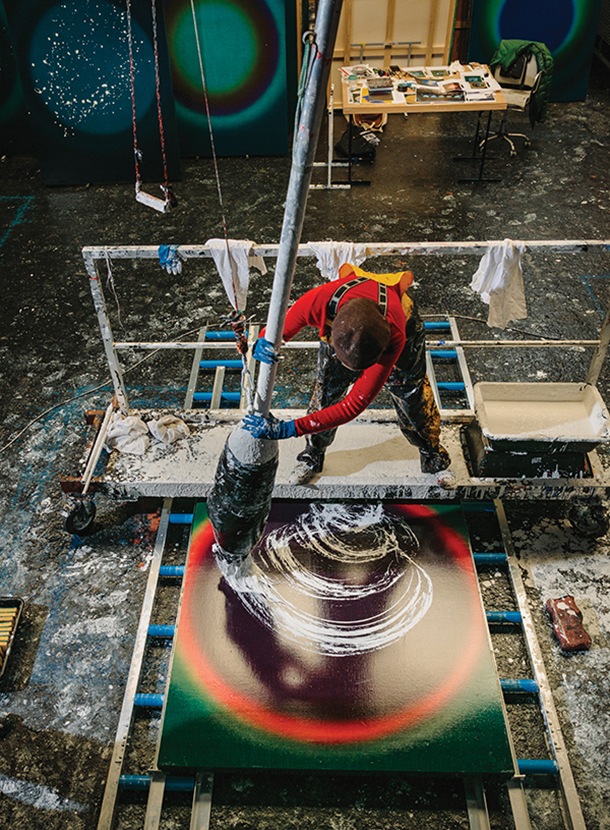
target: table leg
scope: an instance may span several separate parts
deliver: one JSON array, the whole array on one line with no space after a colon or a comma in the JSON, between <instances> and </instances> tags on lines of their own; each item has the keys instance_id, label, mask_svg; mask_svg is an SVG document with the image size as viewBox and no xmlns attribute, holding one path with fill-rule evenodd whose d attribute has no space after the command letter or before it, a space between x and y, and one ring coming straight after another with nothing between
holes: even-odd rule
<instances>
[{"instance_id":1,"label":"table leg","mask_svg":"<svg viewBox=\"0 0 610 830\"><path fill-rule=\"evenodd\" d=\"M348 129L349 131L348 136L348 174L347 183L350 187L357 186L370 186L371 182L368 180L356 180L352 179L352 166L353 162L352 157L352 129L354 122L352 113L349 114Z\"/></svg>"},{"instance_id":2,"label":"table leg","mask_svg":"<svg viewBox=\"0 0 610 830\"><path fill-rule=\"evenodd\" d=\"M459 183L476 182L498 182L502 180L498 177L483 177L483 172L486 155L487 142L489 137L492 113L489 109L485 131L485 136L482 143L482 152L477 156L477 150L479 143L481 117L482 113L478 112L477 124L472 152L471 156L462 156L454 157L454 161L479 161L479 169L478 176L474 177L457 179Z\"/></svg>"}]
</instances>

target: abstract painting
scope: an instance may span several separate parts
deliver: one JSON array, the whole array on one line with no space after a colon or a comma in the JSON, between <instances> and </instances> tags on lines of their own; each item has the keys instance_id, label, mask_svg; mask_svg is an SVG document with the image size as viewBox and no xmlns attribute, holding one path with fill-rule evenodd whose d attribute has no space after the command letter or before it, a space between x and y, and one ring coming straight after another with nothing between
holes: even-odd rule
<instances>
[{"instance_id":1,"label":"abstract painting","mask_svg":"<svg viewBox=\"0 0 610 830\"><path fill-rule=\"evenodd\" d=\"M263 539L243 565L226 564L215 556L213 535L204 504L198 504L195 514L157 761L161 768L238 769L246 768L513 774L513 759L506 728L505 713L460 505L448 504L274 501Z\"/></svg>"}]
</instances>

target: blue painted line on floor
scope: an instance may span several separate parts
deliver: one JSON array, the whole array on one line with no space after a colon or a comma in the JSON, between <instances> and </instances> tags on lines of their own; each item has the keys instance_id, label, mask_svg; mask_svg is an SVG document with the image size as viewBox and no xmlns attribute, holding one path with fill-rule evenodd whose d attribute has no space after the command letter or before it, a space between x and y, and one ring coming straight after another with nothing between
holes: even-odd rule
<instances>
[{"instance_id":1,"label":"blue painted line on floor","mask_svg":"<svg viewBox=\"0 0 610 830\"><path fill-rule=\"evenodd\" d=\"M2 247L15 227L22 223L24 215L35 198L32 196L0 196L0 206L4 203L16 201L20 203L14 216L8 227L0 238L0 249Z\"/></svg>"}]
</instances>

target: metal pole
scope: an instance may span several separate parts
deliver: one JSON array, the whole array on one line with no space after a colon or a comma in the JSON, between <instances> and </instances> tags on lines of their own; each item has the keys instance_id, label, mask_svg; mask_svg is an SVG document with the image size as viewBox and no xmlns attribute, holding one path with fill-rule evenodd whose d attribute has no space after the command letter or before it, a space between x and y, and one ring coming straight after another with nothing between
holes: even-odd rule
<instances>
[{"instance_id":1,"label":"metal pole","mask_svg":"<svg viewBox=\"0 0 610 830\"><path fill-rule=\"evenodd\" d=\"M267 322L266 337L278 352L281 345L284 324L296 263L312 169L323 112L325 95L342 4L342 0L320 0L315 22L316 54L310 81L305 92L301 118L298 124L277 261ZM254 404L256 410L266 416L269 411L277 365L261 364Z\"/></svg>"},{"instance_id":2,"label":"metal pole","mask_svg":"<svg viewBox=\"0 0 610 830\"><path fill-rule=\"evenodd\" d=\"M83 257L89 280L90 288L96 312L116 397L121 414L128 415L128 399L124 384L120 365L114 344L114 340L107 312L101 284L96 263L90 253L83 249Z\"/></svg>"}]
</instances>

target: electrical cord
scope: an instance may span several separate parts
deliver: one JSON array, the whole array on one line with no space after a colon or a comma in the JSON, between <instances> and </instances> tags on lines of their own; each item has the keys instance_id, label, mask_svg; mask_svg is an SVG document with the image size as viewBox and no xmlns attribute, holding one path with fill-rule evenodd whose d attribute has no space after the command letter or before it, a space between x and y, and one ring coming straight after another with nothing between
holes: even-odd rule
<instances>
[{"instance_id":1,"label":"electrical cord","mask_svg":"<svg viewBox=\"0 0 610 830\"><path fill-rule=\"evenodd\" d=\"M27 424L0 449L0 453L2 453L18 440L29 428L53 411L69 404L74 401L92 394L112 384L111 379L84 392L74 396L47 409L34 418ZM128 373L162 350L160 349L155 349L133 364L122 371L124 375ZM171 340L180 340L200 330L201 326L190 330Z\"/></svg>"},{"instance_id":2,"label":"electrical cord","mask_svg":"<svg viewBox=\"0 0 610 830\"><path fill-rule=\"evenodd\" d=\"M562 338L547 335L510 327L506 327L503 331L511 332L546 340L555 340L560 342ZM470 316L457 314L451 314L450 316L460 319L483 323L483 324L487 325L487 320ZM420 313L420 317L438 317L438 314L424 314Z\"/></svg>"}]
</instances>

